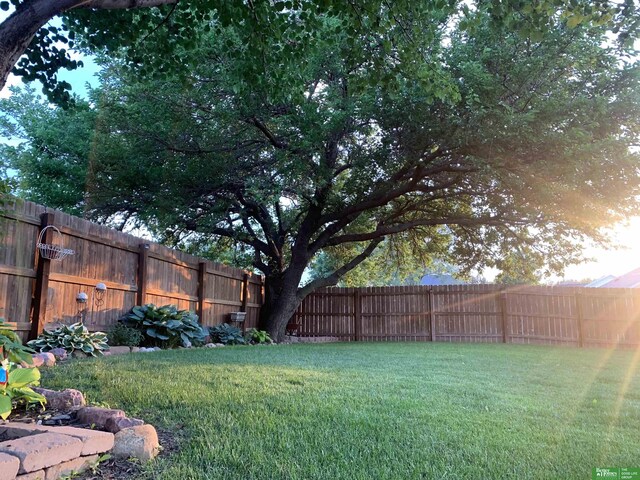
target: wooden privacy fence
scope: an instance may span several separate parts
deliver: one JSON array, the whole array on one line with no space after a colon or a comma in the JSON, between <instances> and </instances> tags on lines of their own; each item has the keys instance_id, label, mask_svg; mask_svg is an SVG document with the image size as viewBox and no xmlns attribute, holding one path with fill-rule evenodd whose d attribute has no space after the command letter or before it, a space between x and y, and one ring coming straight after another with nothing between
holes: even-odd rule
<instances>
[{"instance_id":1,"label":"wooden privacy fence","mask_svg":"<svg viewBox=\"0 0 640 480\"><path fill-rule=\"evenodd\" d=\"M422 286L366 288L330 288L317 291L308 296L299 307L293 319L301 336L332 336L347 341L431 341L545 344L582 346L621 346L634 347L640 345L640 291L632 289L606 289L563 287L507 287L495 285L454 285L448 286Z\"/></svg>"},{"instance_id":2,"label":"wooden privacy fence","mask_svg":"<svg viewBox=\"0 0 640 480\"><path fill-rule=\"evenodd\" d=\"M17 201L0 211L0 317L15 323L23 338L36 336L46 324L58 322L71 323L80 318L76 297L79 292L88 293L88 301L84 315L86 325L92 330L105 330L123 314L137 304L153 303L157 305L174 304L180 308L196 311L204 325L215 325L229 320L229 312L247 311L245 325L248 329L257 325L263 287L261 278L241 270L212 262L122 233L106 227L29 202ZM39 232L48 225L55 225L61 232L64 246L74 250L75 254L58 261L45 260L36 254L36 244ZM92 292L99 281L108 287L102 303L96 301ZM55 242L50 228L45 235L45 243Z\"/></svg>"}]
</instances>

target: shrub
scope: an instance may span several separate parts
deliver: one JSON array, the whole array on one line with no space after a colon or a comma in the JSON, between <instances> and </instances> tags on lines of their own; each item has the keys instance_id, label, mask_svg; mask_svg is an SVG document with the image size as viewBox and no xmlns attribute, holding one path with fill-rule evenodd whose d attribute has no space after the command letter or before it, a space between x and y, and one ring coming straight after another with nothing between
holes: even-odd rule
<instances>
[{"instance_id":1,"label":"shrub","mask_svg":"<svg viewBox=\"0 0 640 480\"><path fill-rule=\"evenodd\" d=\"M274 342L273 341L267 332L263 330L258 330L254 328L250 328L245 334L245 338L247 342L254 344L262 344L266 343L270 344Z\"/></svg>"},{"instance_id":2,"label":"shrub","mask_svg":"<svg viewBox=\"0 0 640 480\"><path fill-rule=\"evenodd\" d=\"M126 326L140 331L144 336L144 342L146 346L158 346L162 348L175 348L181 345L187 347L194 345L203 345L207 333L198 322L198 317L195 313L184 310L179 310L173 305L168 305L157 307L152 304L142 306L136 306L120 321Z\"/></svg>"},{"instance_id":3,"label":"shrub","mask_svg":"<svg viewBox=\"0 0 640 480\"><path fill-rule=\"evenodd\" d=\"M8 360L4 359L2 363L0 375L8 376L0 380L8 380L7 383L0 383L0 418L5 419L9 416L15 404L23 404L27 405L36 403L42 405L46 403L45 397L33 391L30 387L39 385L40 373L37 368L20 368L15 365L10 365Z\"/></svg>"},{"instance_id":4,"label":"shrub","mask_svg":"<svg viewBox=\"0 0 640 480\"><path fill-rule=\"evenodd\" d=\"M212 342L225 344L226 345L234 345L245 344L246 341L240 329L225 323L224 323L219 325L209 328L209 332Z\"/></svg>"},{"instance_id":5,"label":"shrub","mask_svg":"<svg viewBox=\"0 0 640 480\"><path fill-rule=\"evenodd\" d=\"M27 345L41 352L47 352L56 348L62 348L71 354L75 351L80 351L86 354L94 356L102 355L104 350L108 350L107 339L107 334L100 332L91 333L82 323L76 323L69 326L65 325L50 331L44 331L38 338L27 343Z\"/></svg>"},{"instance_id":6,"label":"shrub","mask_svg":"<svg viewBox=\"0 0 640 480\"><path fill-rule=\"evenodd\" d=\"M120 322L118 322L112 326L107 335L109 345L114 346L122 346L137 347L143 342L144 336L140 331L127 326Z\"/></svg>"},{"instance_id":7,"label":"shrub","mask_svg":"<svg viewBox=\"0 0 640 480\"><path fill-rule=\"evenodd\" d=\"M0 318L0 343L1 359L7 359L11 362L18 364L22 362L29 364L33 364L32 356L33 350L27 347L23 346L20 337L5 323L4 319Z\"/></svg>"}]
</instances>

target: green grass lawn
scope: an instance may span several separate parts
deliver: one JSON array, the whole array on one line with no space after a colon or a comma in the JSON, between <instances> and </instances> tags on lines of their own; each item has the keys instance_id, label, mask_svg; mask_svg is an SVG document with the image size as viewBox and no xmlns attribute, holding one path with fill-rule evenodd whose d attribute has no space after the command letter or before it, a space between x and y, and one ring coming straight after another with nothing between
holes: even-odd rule
<instances>
[{"instance_id":1,"label":"green grass lawn","mask_svg":"<svg viewBox=\"0 0 640 480\"><path fill-rule=\"evenodd\" d=\"M484 479L590 479L592 467L640 467L640 383L636 369L640 355L630 351L500 345L427 343L333 344L181 350L79 361L45 372L42 385L53 388L74 387L86 392L89 401L120 408L163 429L178 429L180 452L159 459L146 467L147 478L179 480L199 479Z\"/></svg>"}]
</instances>

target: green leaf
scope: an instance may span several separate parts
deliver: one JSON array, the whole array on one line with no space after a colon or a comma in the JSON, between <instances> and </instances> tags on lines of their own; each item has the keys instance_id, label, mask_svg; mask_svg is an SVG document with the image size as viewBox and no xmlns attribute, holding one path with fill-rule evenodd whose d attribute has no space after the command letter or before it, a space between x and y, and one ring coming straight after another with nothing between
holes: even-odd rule
<instances>
[{"instance_id":1,"label":"green leaf","mask_svg":"<svg viewBox=\"0 0 640 480\"><path fill-rule=\"evenodd\" d=\"M572 29L576 27L582 23L584 19L584 17L583 16L578 14L573 14L567 21L567 26Z\"/></svg>"},{"instance_id":2,"label":"green leaf","mask_svg":"<svg viewBox=\"0 0 640 480\"><path fill-rule=\"evenodd\" d=\"M12 410L12 402L10 397L5 395L0 395L0 417L4 420L6 420L10 414Z\"/></svg>"},{"instance_id":3,"label":"green leaf","mask_svg":"<svg viewBox=\"0 0 640 480\"><path fill-rule=\"evenodd\" d=\"M9 373L8 384L13 388L18 388L26 386L40 380L40 371L36 368L18 368L13 370Z\"/></svg>"}]
</instances>

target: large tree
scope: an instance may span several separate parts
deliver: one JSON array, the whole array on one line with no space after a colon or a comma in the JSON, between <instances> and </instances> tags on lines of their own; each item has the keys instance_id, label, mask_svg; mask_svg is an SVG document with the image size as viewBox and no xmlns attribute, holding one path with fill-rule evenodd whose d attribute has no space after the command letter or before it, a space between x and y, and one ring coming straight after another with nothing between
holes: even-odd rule
<instances>
[{"instance_id":1,"label":"large tree","mask_svg":"<svg viewBox=\"0 0 640 480\"><path fill-rule=\"evenodd\" d=\"M339 16L313 17L316 42L283 41L277 34L259 36L263 56L244 58L245 36L235 27L221 27L193 50L183 52L185 65L196 65L185 75L141 80L119 65L111 65L95 98L96 120L87 209L92 216L135 218L153 231L206 240L226 238L252 258L253 266L266 276L266 302L260 322L276 339L281 339L287 322L302 298L314 289L333 284L370 256L387 236L403 236L429 256L453 257L467 268L507 259L510 252L525 245L542 255L550 268L559 269L578 255L583 238L600 238L598 228L637 210L639 187L638 155L628 149L639 142L638 68L610 40L605 22L579 22L560 12L549 17L543 26L532 24L528 16L513 11L500 18L492 4L479 3L462 17L454 3L394 19L393 28L377 29L378 17L392 11L362 12L360 34L345 32ZM342 249L344 263L305 285L302 281L306 267L322 252ZM246 77L253 67L256 78Z\"/></svg>"}]
</instances>

